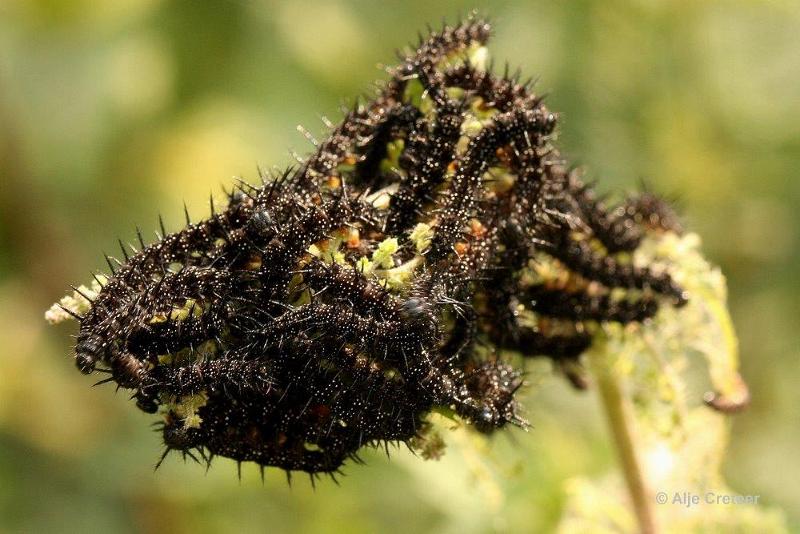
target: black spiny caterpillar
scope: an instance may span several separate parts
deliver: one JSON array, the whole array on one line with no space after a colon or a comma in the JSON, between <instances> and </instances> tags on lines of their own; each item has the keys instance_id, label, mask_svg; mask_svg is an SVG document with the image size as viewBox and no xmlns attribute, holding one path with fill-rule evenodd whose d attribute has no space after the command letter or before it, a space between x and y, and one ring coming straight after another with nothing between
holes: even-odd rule
<instances>
[{"instance_id":1,"label":"black spiny caterpillar","mask_svg":"<svg viewBox=\"0 0 800 534\"><path fill-rule=\"evenodd\" d=\"M163 438L167 448L208 459L215 455L314 474L334 472L363 446L415 438L432 408L450 409L483 433L511 424L524 425L514 395L522 383L520 373L500 358L505 348L530 356L547 356L571 369L591 340L587 323L645 321L665 302L680 305L687 297L668 275L633 266L624 253L635 250L646 231L678 230L676 218L663 201L647 193L609 209L564 165L551 140L557 120L525 82L487 70L485 44L490 32L487 22L471 19L428 35L393 70L372 101L353 108L304 163L277 176L264 177L261 187L241 185L229 197L227 206L201 221L169 234L129 255L99 282L86 313L68 311L81 321L74 358L82 373L104 372L121 387L132 390L140 410L163 413ZM537 268L545 261L557 266L561 275L548 278Z\"/></svg>"}]
</instances>

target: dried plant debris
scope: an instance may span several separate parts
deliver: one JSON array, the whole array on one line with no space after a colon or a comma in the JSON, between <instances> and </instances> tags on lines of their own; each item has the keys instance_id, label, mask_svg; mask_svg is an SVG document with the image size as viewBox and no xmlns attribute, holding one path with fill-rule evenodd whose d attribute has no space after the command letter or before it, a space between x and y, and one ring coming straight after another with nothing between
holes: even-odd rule
<instances>
[{"instance_id":1,"label":"dried plant debris","mask_svg":"<svg viewBox=\"0 0 800 534\"><path fill-rule=\"evenodd\" d=\"M552 358L580 385L578 357L590 345L596 324L643 322L664 306L684 305L688 294L663 270L634 264L631 258L645 235L681 231L675 216L664 201L647 193L608 207L565 164L552 144L557 118L531 90L531 84L488 68L485 44L491 32L488 23L473 18L431 33L402 58L371 101L357 104L300 165L277 176L263 176L259 187L242 184L208 218L171 233L131 251L123 246L124 260L108 259L111 272L90 289L80 288L47 315L54 322L70 313L81 323L74 355L81 373L103 372L121 388L131 390L140 410L162 413L165 448L208 460L217 455L293 471L333 474L362 448L418 438L432 409L450 411L485 434L510 424L526 425L514 396L523 383L520 372L504 359L506 351Z\"/></svg>"}]
</instances>

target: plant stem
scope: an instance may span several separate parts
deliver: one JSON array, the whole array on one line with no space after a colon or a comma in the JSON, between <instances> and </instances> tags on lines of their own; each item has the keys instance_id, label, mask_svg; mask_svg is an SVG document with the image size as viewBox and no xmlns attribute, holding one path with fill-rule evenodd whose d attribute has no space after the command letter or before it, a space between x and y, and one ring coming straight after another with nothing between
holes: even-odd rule
<instances>
[{"instance_id":1,"label":"plant stem","mask_svg":"<svg viewBox=\"0 0 800 534\"><path fill-rule=\"evenodd\" d=\"M627 400L623 395L618 381L609 363L608 358L598 356L599 361L595 361L594 369L601 400L615 443L640 530L644 534L653 534L657 532L652 505L652 496L647 487L637 454L631 428L632 416Z\"/></svg>"}]
</instances>

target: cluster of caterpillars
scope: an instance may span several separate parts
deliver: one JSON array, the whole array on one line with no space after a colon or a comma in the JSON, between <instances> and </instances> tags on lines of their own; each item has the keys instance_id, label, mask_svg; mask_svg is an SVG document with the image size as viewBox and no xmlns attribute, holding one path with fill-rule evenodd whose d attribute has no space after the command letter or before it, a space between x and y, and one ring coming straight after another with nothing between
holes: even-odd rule
<instances>
[{"instance_id":1,"label":"cluster of caterpillars","mask_svg":"<svg viewBox=\"0 0 800 534\"><path fill-rule=\"evenodd\" d=\"M124 261L108 262L112 270L80 321L75 358L82 373L105 372L119 387L131 390L140 410L162 413L165 449L209 459L216 455L292 471L333 474L363 446L408 441L418 435L430 410L449 410L482 432L491 432L508 424L525 425L514 395L523 383L520 373L502 358L507 351L549 357L560 364L573 364L591 342L589 323L646 321L663 303L681 305L687 297L668 274L634 266L629 257L647 231L679 230L675 216L660 199L645 193L609 209L566 167L551 142L557 118L519 77L492 73L484 46L491 30L485 21L472 19L428 34L401 61L371 101L357 104L301 164L277 176L264 176L259 187L241 184L210 217L169 234L162 228L158 240L129 254L123 245Z\"/></svg>"}]
</instances>

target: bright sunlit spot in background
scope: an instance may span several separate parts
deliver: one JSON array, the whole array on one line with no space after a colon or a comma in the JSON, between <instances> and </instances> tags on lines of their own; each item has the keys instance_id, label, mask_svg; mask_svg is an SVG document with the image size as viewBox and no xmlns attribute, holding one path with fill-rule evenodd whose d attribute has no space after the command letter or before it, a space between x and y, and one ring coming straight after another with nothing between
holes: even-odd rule
<instances>
[{"instance_id":1,"label":"bright sunlit spot in background","mask_svg":"<svg viewBox=\"0 0 800 534\"><path fill-rule=\"evenodd\" d=\"M647 472L650 474L652 482L655 483L668 479L676 465L675 455L671 448L667 443L660 441L648 451L645 454L645 463Z\"/></svg>"}]
</instances>

